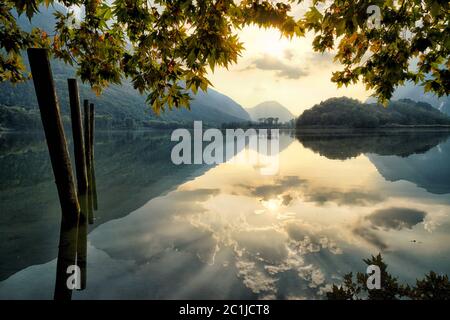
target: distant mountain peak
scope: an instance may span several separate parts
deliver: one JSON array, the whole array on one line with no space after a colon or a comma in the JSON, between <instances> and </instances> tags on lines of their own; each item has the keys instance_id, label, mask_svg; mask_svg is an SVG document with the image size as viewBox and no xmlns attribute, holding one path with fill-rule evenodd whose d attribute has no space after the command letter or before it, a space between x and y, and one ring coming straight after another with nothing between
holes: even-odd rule
<instances>
[{"instance_id":1,"label":"distant mountain peak","mask_svg":"<svg viewBox=\"0 0 450 320\"><path fill-rule=\"evenodd\" d=\"M252 108L248 108L247 111L250 116L254 121L258 121L258 119L263 118L273 117L278 118L280 122L285 122L289 121L295 117L290 111L279 102L274 100L271 100L260 103Z\"/></svg>"},{"instance_id":2,"label":"distant mountain peak","mask_svg":"<svg viewBox=\"0 0 450 320\"><path fill-rule=\"evenodd\" d=\"M282 104L275 100L267 100L269 101L265 101L260 103L255 106L255 107L258 106L268 104L270 104L282 106Z\"/></svg>"},{"instance_id":3,"label":"distant mountain peak","mask_svg":"<svg viewBox=\"0 0 450 320\"><path fill-rule=\"evenodd\" d=\"M450 95L446 96L438 97L437 95L430 92L424 92L424 88L411 82L406 82L403 86L398 86L392 96L391 101L401 100L406 98L418 102L425 102L431 105L435 108L444 113L450 116ZM367 99L366 103L375 103L377 98L371 97Z\"/></svg>"}]
</instances>

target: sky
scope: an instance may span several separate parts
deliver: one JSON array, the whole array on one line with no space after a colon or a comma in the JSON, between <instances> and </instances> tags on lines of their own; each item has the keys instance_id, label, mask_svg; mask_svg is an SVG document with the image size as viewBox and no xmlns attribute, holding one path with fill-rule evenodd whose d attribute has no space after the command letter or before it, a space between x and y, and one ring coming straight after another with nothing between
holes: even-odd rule
<instances>
[{"instance_id":1,"label":"sky","mask_svg":"<svg viewBox=\"0 0 450 320\"><path fill-rule=\"evenodd\" d=\"M214 89L228 96L245 108L251 108L262 102L276 100L297 116L314 105L329 98L345 96L365 101L370 95L362 84L353 85L338 89L336 84L330 81L333 72L341 69L338 64L333 63L334 54L330 53L321 54L313 51L312 46L314 35L310 32L306 37L289 39L281 38L279 31L272 29L264 29L253 26L248 26L237 32L240 40L243 44L245 49L237 63L228 68L216 68L214 72L210 72L208 78L212 83ZM307 0L300 4L292 4L292 13L295 18L300 18L308 10L311 0ZM71 8L80 16L80 10L75 7Z\"/></svg>"},{"instance_id":2,"label":"sky","mask_svg":"<svg viewBox=\"0 0 450 320\"><path fill-rule=\"evenodd\" d=\"M306 37L289 39L281 38L279 32L274 29L261 29L255 26L248 26L237 32L246 49L236 64L228 69L222 68L216 69L214 73L209 75L209 79L218 91L228 96L246 108L250 108L262 102L273 100L277 101L290 110L294 115L298 116L305 110L320 102L332 97L346 96L364 101L371 95L362 84L353 85L338 89L336 84L330 81L333 72L342 68L333 62L333 53L322 54L313 51L312 44L314 36L311 32ZM311 4L311 0L306 0L299 4L291 4L293 16L298 19L306 12ZM325 3L317 6L319 10L329 4Z\"/></svg>"},{"instance_id":3,"label":"sky","mask_svg":"<svg viewBox=\"0 0 450 320\"><path fill-rule=\"evenodd\" d=\"M237 64L233 65L228 69L220 68L209 74L209 78L216 90L230 97L245 108L250 108L264 101L273 100L277 101L286 107L295 115L299 115L305 110L320 102L332 97L346 96L364 101L370 96L370 92L366 91L364 85L360 84L338 89L336 84L331 82L332 72L341 69L339 65L333 62L333 53L322 54L313 51L312 46L313 34L309 34L303 38L295 38L291 40L280 37L280 33L273 29L260 29L254 25L245 28L238 33L241 41L246 49L242 54Z\"/></svg>"}]
</instances>

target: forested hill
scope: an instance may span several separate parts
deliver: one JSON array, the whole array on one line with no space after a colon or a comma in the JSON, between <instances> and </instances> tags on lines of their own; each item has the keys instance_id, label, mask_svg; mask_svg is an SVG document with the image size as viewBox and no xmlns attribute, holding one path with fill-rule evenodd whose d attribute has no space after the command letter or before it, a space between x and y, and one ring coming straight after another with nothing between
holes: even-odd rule
<instances>
[{"instance_id":1,"label":"forested hill","mask_svg":"<svg viewBox=\"0 0 450 320\"><path fill-rule=\"evenodd\" d=\"M210 125L219 125L223 123L249 121L250 117L243 107L228 97L212 89L208 89L208 93L200 92L196 95L192 95L191 111L185 109L181 109L163 113L158 118L145 103L146 97L138 93L131 85L129 81L124 80L122 85L113 85L106 89L102 95L97 97L92 91L88 85L80 85L80 93L81 99L88 99L96 105L98 127L106 128L115 127L122 128L150 126L155 127L173 126L178 124L185 125L194 120L201 120ZM0 129L33 129L40 126L40 119L37 106L37 102L32 81L14 86L8 83L0 83ZM52 66L54 78L63 115L69 115L69 102L67 88L67 79L75 76L74 68L58 60L52 60ZM32 22L33 26L42 28L52 34L54 23L53 11L58 10L66 10L61 5L47 8L41 6L41 13L33 17ZM18 20L20 25L26 30L31 28L27 17L23 14Z\"/></svg>"},{"instance_id":2,"label":"forested hill","mask_svg":"<svg viewBox=\"0 0 450 320\"><path fill-rule=\"evenodd\" d=\"M193 99L191 103L191 110L181 109L163 112L160 116L156 116L145 102L145 96L139 95L129 82L125 82L121 85L112 85L103 92L101 96L96 96L88 85L80 85L80 99L88 99L96 105L96 122L102 128L122 128L159 127L178 125L188 125L195 120L201 120L210 125L219 125L225 123L249 121L250 117L242 107L230 98L211 89L207 93L199 92ZM14 86L8 83L0 83L0 129L33 129L40 126L40 120L34 88L32 81ZM53 60L52 65L54 78L63 116L69 115L69 100L67 88L67 78L74 77L74 70L58 61Z\"/></svg>"},{"instance_id":3,"label":"forested hill","mask_svg":"<svg viewBox=\"0 0 450 320\"><path fill-rule=\"evenodd\" d=\"M343 97L329 99L305 111L297 120L297 128L308 127L333 127L356 128L373 128L395 126L447 125L450 125L450 118L429 104L422 102L416 102L408 99L404 99L390 102L387 107L375 103L365 104L353 99Z\"/></svg>"}]
</instances>

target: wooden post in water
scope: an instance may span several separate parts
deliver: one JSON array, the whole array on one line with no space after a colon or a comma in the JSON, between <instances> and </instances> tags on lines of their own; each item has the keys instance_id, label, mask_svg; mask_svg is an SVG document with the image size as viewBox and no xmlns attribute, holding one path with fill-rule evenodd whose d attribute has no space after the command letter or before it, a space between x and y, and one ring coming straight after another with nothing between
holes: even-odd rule
<instances>
[{"instance_id":1,"label":"wooden post in water","mask_svg":"<svg viewBox=\"0 0 450 320\"><path fill-rule=\"evenodd\" d=\"M93 208L94 210L98 210L97 195L96 185L95 170L94 144L95 138L95 110L94 105L92 102L90 105L90 139L91 161L91 172L92 186Z\"/></svg>"},{"instance_id":2,"label":"wooden post in water","mask_svg":"<svg viewBox=\"0 0 450 320\"><path fill-rule=\"evenodd\" d=\"M92 175L92 167L91 160L92 160L90 144L91 139L90 136L90 127L91 123L90 118L89 101L84 99L84 134L85 152L87 173L88 185L87 195L88 217L89 224L93 224L94 222L93 210Z\"/></svg>"},{"instance_id":3,"label":"wooden post in water","mask_svg":"<svg viewBox=\"0 0 450 320\"><path fill-rule=\"evenodd\" d=\"M77 257L76 261L81 273L81 289L86 288L86 266L87 244L87 232L88 210L87 196L88 184L86 162L84 141L83 134L84 134L83 130L81 114L78 85L76 79L68 79L68 84L70 103L72 130L73 136L76 171L78 198L80 206L80 216L78 226Z\"/></svg>"},{"instance_id":4,"label":"wooden post in water","mask_svg":"<svg viewBox=\"0 0 450 320\"><path fill-rule=\"evenodd\" d=\"M57 261L56 274L56 278L54 294L54 300L71 300L72 294L72 290L81 287L82 282L81 278L83 273L79 274L77 269L76 271L77 263L76 259L77 257L78 223L63 216L61 221L60 236Z\"/></svg>"},{"instance_id":5,"label":"wooden post in water","mask_svg":"<svg viewBox=\"0 0 450 320\"><path fill-rule=\"evenodd\" d=\"M76 241L72 241L72 235L77 233L77 227L80 208L79 207L69 155L57 97L47 50L45 49L30 48L27 51L36 94L48 148L62 212L61 230L57 266L57 274L66 273L68 267L73 264L72 258L68 258L61 253L65 252L76 253ZM57 277L54 297L57 299L70 299L72 291L67 289L65 277Z\"/></svg>"}]
</instances>

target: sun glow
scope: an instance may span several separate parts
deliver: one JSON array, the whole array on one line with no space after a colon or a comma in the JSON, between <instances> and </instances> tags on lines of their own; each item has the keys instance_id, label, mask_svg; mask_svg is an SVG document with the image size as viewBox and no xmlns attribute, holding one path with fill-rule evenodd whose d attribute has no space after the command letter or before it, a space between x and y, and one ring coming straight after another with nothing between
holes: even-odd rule
<instances>
[{"instance_id":1,"label":"sun glow","mask_svg":"<svg viewBox=\"0 0 450 320\"><path fill-rule=\"evenodd\" d=\"M298 115L315 104L332 97L347 96L364 101L369 95L362 84L354 85L338 89L335 83L330 82L332 72L340 69L334 66L332 58L328 61L312 49L313 34L308 34L303 38L294 37L293 39L282 37L279 31L271 28L266 29L253 26L247 26L237 32L240 40L243 44L244 48L237 63L229 68L219 68L209 74L209 79L217 90L235 100L244 107L249 108L265 101L276 100L290 110L293 114ZM286 69L298 71L286 77Z\"/></svg>"},{"instance_id":2,"label":"sun glow","mask_svg":"<svg viewBox=\"0 0 450 320\"><path fill-rule=\"evenodd\" d=\"M287 38L281 37L280 33L276 30L268 29L265 34L265 38L258 39L259 52L275 57L279 58L283 58L285 56L287 48L289 48L290 42Z\"/></svg>"},{"instance_id":3,"label":"sun glow","mask_svg":"<svg viewBox=\"0 0 450 320\"><path fill-rule=\"evenodd\" d=\"M272 39L265 44L265 46L262 51L264 53L275 57L282 58L285 56L287 48L288 48L289 44L287 39L282 38L278 38L276 39Z\"/></svg>"},{"instance_id":4,"label":"sun glow","mask_svg":"<svg viewBox=\"0 0 450 320\"><path fill-rule=\"evenodd\" d=\"M280 199L274 198L275 199L270 199L266 201L261 201L262 205L267 209L271 211L277 211L280 207L281 203Z\"/></svg>"}]
</instances>

